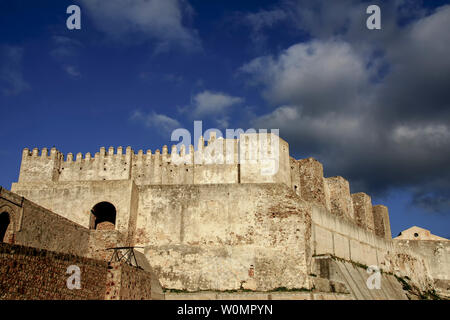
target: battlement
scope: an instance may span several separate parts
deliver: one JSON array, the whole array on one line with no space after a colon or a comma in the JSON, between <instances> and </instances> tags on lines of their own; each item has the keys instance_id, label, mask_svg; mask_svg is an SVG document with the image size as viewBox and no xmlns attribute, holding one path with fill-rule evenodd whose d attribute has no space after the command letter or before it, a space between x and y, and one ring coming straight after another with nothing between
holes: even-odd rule
<instances>
[{"instance_id":1,"label":"battlement","mask_svg":"<svg viewBox=\"0 0 450 320\"><path fill-rule=\"evenodd\" d=\"M95 154L69 153L65 156L55 148L47 149L24 149L18 185L25 185L29 183L57 183L91 181L132 180L137 186L158 185L176 185L278 183L288 186L302 199L312 204L323 207L333 214L381 237L391 239L388 211L385 206L373 206L370 196L363 193L351 194L349 182L342 177L324 177L322 164L314 158L309 158L297 160L289 156L289 144L273 134L248 133L239 135L239 139L231 139L217 138L213 132L207 141L200 136L196 151L192 145L169 146L165 145L160 149L135 151L130 147L102 147Z\"/></svg>"},{"instance_id":2,"label":"battlement","mask_svg":"<svg viewBox=\"0 0 450 320\"><path fill-rule=\"evenodd\" d=\"M197 150L191 145L171 146L170 153L167 144L153 152L140 150L136 152L128 145L125 150L121 147L100 148L95 154L69 153L66 156L53 147L49 153L47 148L43 148L41 152L35 147L31 152L27 147L23 152L19 182L66 181L134 180L138 185L155 184L195 184L257 182L280 182L290 186L290 177L288 169L289 148L286 142L272 134L241 134L239 139L225 139L221 137L217 138L214 131L206 142L203 137L199 138Z\"/></svg>"}]
</instances>

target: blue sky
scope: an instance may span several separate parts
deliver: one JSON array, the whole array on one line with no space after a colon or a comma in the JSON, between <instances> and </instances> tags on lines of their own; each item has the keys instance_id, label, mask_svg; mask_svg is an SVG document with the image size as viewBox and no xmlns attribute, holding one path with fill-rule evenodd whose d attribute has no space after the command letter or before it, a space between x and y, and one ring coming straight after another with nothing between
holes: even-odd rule
<instances>
[{"instance_id":1,"label":"blue sky","mask_svg":"<svg viewBox=\"0 0 450 320\"><path fill-rule=\"evenodd\" d=\"M326 176L340 175L350 180L352 192L364 191L372 195L373 203L389 206L393 235L413 225L424 227L441 236L450 237L450 94L450 37L448 31L450 8L448 1L426 1L404 0L386 3L350 0L332 1L247 1L109 0L36 1L4 0L0 4L0 185L7 188L18 179L21 152L24 147L56 147L64 153L95 153L102 146L132 146L134 150L159 149L164 145L171 145L170 132L178 126L193 130L193 120L203 120L203 128L279 128L281 136L289 142L292 155L297 158L313 156L323 162ZM370 31L365 26L367 5L380 4L383 29ZM73 3L81 7L81 30L68 30L66 8Z\"/></svg>"}]
</instances>

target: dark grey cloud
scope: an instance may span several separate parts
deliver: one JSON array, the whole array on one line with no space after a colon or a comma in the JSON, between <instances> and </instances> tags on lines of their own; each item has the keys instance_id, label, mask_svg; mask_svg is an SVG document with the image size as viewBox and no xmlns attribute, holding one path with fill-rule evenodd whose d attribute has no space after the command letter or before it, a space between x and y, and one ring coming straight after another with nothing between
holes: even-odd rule
<instances>
[{"instance_id":1,"label":"dark grey cloud","mask_svg":"<svg viewBox=\"0 0 450 320\"><path fill-rule=\"evenodd\" d=\"M367 1L334 1L286 1L281 7L296 19L296 27L312 35L312 40L294 45L277 54L258 57L241 67L240 72L249 83L258 87L273 111L255 119L253 125L260 128L280 128L282 136L288 140L294 152L303 156L314 156L324 163L326 175L341 175L351 180L353 192L364 191L377 195L389 192L393 187L411 191L414 196L413 204L431 211L450 212L450 110L450 34L447 29L450 18L450 6L444 6L432 11L423 10L417 1L396 1L382 5L382 31L369 31L365 27Z\"/></svg>"}]
</instances>

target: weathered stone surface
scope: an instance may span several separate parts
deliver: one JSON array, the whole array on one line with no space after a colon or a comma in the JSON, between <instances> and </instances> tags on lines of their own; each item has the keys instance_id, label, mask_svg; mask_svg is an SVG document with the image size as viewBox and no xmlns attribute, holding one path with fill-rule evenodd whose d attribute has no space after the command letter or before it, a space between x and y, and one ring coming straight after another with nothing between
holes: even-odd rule
<instances>
[{"instance_id":1,"label":"weathered stone surface","mask_svg":"<svg viewBox=\"0 0 450 320\"><path fill-rule=\"evenodd\" d=\"M354 212L352 198L350 194L350 187L348 181L341 177L332 177L330 178L326 178L325 181L328 187L330 196L330 204L331 206L330 211L334 214L354 221Z\"/></svg>"},{"instance_id":2,"label":"weathered stone surface","mask_svg":"<svg viewBox=\"0 0 450 320\"><path fill-rule=\"evenodd\" d=\"M372 207L371 197L364 193L355 193L357 194L352 194L352 198L355 218L357 225L362 227L366 229L370 232L374 232L375 230L374 225L374 221Z\"/></svg>"},{"instance_id":3,"label":"weathered stone surface","mask_svg":"<svg viewBox=\"0 0 450 320\"><path fill-rule=\"evenodd\" d=\"M314 203L319 204L329 209L329 199L326 195L326 189L323 174L323 168L322 164L318 161L312 158L298 160L300 180L301 196L303 200Z\"/></svg>"},{"instance_id":4,"label":"weathered stone surface","mask_svg":"<svg viewBox=\"0 0 450 320\"><path fill-rule=\"evenodd\" d=\"M139 206L142 211L138 218L138 228L146 231L136 232L145 236L136 239L136 245L146 247L145 253L151 265L160 276L161 284L167 288L191 291L214 289L218 291L239 289L251 283L255 290L268 290L280 287L296 288L308 287L307 275L310 229L310 217L307 206L291 191L283 185L256 184L193 186L153 186L140 189L142 195Z\"/></svg>"},{"instance_id":5,"label":"weathered stone surface","mask_svg":"<svg viewBox=\"0 0 450 320\"><path fill-rule=\"evenodd\" d=\"M19 179L11 188L15 193L0 189L0 240L75 256L110 261L112 247L138 246L140 261L147 265L147 274L121 265L105 271L105 298L110 299L135 299L164 298L163 288L183 291L178 295L169 290L168 298L188 297L273 299L283 297L287 299L329 299L399 297L395 292L355 292L345 295L339 280L332 277L339 272L336 268L321 279L315 279L312 260L322 256L331 256L340 260L347 283L360 283L366 274L349 266L375 265L390 273L408 277L422 291L439 282L445 287L448 280L448 251L436 245L439 255L431 255L432 249L411 246L391 240L388 211L384 206L372 206L370 196L360 193L350 195L349 183L342 177L323 178L323 164L312 158L297 160L289 156L289 145L280 138L278 146L273 137L245 134L238 139L216 139L214 134L206 145L202 137L197 150L190 146L189 150L164 147L160 150L135 153L131 148L101 148L95 155L69 154L65 156L56 150L24 150ZM279 155L276 174L267 176L262 173L274 162L251 158L252 148L258 151L267 141L272 156L275 150ZM161 292L153 295L153 288L161 286ZM434 268L429 265L442 262L443 267ZM255 146L250 140L257 137ZM223 292L234 291L236 295Z\"/></svg>"},{"instance_id":6,"label":"weathered stone surface","mask_svg":"<svg viewBox=\"0 0 450 320\"><path fill-rule=\"evenodd\" d=\"M388 239L392 239L388 210L389 209L385 206L381 205L375 205L377 206L373 206L373 214L374 220L375 234L378 236Z\"/></svg>"},{"instance_id":7,"label":"weathered stone surface","mask_svg":"<svg viewBox=\"0 0 450 320\"><path fill-rule=\"evenodd\" d=\"M136 300L153 299L153 283L152 274L144 270L117 262L110 265L104 261L91 259L73 255L29 247L0 243L0 299L5 300L99 300L107 299ZM68 286L68 280L72 273L68 272L68 267L78 267L80 272L80 288L71 290Z\"/></svg>"},{"instance_id":8,"label":"weathered stone surface","mask_svg":"<svg viewBox=\"0 0 450 320\"><path fill-rule=\"evenodd\" d=\"M57 300L72 299L104 299L106 279L107 263L103 261L99 261L75 256L67 254L56 253L44 250L14 245L0 244L0 299L14 300L33 299ZM79 267L82 275L81 282L81 289L77 290L70 290L67 286L67 280L70 274L67 274L67 268L73 264Z\"/></svg>"}]
</instances>

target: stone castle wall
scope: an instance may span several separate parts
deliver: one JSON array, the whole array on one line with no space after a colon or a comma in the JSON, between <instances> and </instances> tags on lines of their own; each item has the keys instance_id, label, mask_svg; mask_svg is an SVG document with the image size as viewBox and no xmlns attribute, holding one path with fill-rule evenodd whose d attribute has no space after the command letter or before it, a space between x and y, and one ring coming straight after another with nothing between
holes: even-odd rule
<instances>
[{"instance_id":1,"label":"stone castle wall","mask_svg":"<svg viewBox=\"0 0 450 320\"><path fill-rule=\"evenodd\" d=\"M188 154L184 146L178 151L174 146L170 155L165 145L161 154L158 149L153 155L149 149L145 155L141 149L137 154L128 146L124 155L122 148L118 148L116 154L111 146L108 151L103 147L93 158L89 153L83 158L80 152L74 161L72 154L68 154L65 160L63 155L53 148L49 154L46 148L39 154L39 150L35 149L31 152L25 148L18 183L12 185L12 190L64 216L64 210L67 206L76 208L70 211L69 218L84 226L88 225L88 216L91 208L100 198L122 208L122 203L137 203L130 200L131 195L127 187L123 186L120 181L132 181L136 186L159 185L243 184L248 183L281 183L290 187L304 200L321 206L344 219L351 221L371 232L383 237L391 238L387 207L372 206L371 197L363 193L351 194L348 181L341 177L324 178L322 164L313 158L297 160L290 157L288 144L280 138L278 146L271 146L272 137L248 134L241 135L239 140L211 138L206 147L202 137L197 151L191 146ZM278 147L279 157L277 174L273 175L263 175L261 171L270 166L270 162L252 159L253 151L261 149L265 142L269 145L268 150ZM136 218L137 210L122 209L116 230L132 233L134 229L128 223L134 224L135 219L130 219L132 214ZM42 196L45 190L51 190L56 194L49 196ZM116 198L119 192L122 200ZM218 159L224 162L217 165Z\"/></svg>"},{"instance_id":2,"label":"stone castle wall","mask_svg":"<svg viewBox=\"0 0 450 320\"><path fill-rule=\"evenodd\" d=\"M406 276L411 279L419 287L425 290L431 285L434 277L430 263L435 262L428 259L418 250L413 250L409 247L399 246L397 242L367 231L367 229L347 220L341 219L337 216L329 212L322 207L315 206L312 210L312 244L313 256L322 256L331 255L346 261L350 261L367 266L376 266L386 272L398 275ZM444 268L446 264L443 260L441 266L435 268Z\"/></svg>"},{"instance_id":3,"label":"stone castle wall","mask_svg":"<svg viewBox=\"0 0 450 320\"><path fill-rule=\"evenodd\" d=\"M106 291L105 300L149 300L153 299L152 294L152 278L151 274L141 269L130 266L126 264L116 262L110 264L107 272Z\"/></svg>"},{"instance_id":4,"label":"stone castle wall","mask_svg":"<svg viewBox=\"0 0 450 320\"><path fill-rule=\"evenodd\" d=\"M422 288L426 288L432 277L428 260L416 250L399 246L392 239L387 206L373 204L370 196L364 193L352 194L348 181L341 177L324 177L322 164L313 158L296 160L289 156L289 145L281 139L276 147L280 155L277 174L271 176L263 175L262 171L274 163L252 158L252 151L261 147L261 140L274 147L273 140L243 134L239 140L216 139L212 137L206 146L202 138L198 150L182 148L168 153L168 147L163 147L162 152L134 152L131 148L114 150L102 148L94 157L68 154L66 158L55 149L41 152L24 150L19 180L11 186L14 192L77 224L89 236L80 242L82 246L87 246L90 255L105 259L107 253L104 248L115 246L143 246L142 252L165 288L190 291L213 290L217 291L247 289L257 291L275 290L280 287L295 289L311 289L312 283L310 277L312 257L328 255L363 265L376 265L388 272L401 274L410 277ZM92 208L100 202L110 202L117 212L114 230L89 230ZM217 165L217 158L225 162ZM220 149L218 145L232 147Z\"/></svg>"},{"instance_id":5,"label":"stone castle wall","mask_svg":"<svg viewBox=\"0 0 450 320\"><path fill-rule=\"evenodd\" d=\"M86 227L71 220L72 216L65 214L57 214L31 201L0 187L0 213L6 212L9 216L11 222L8 227L10 235L7 236L5 243L16 244L84 257L106 260L110 258L111 252L106 249L127 243L124 235L116 230L107 230L94 232ZM71 208L65 208L62 212L68 213Z\"/></svg>"},{"instance_id":6,"label":"stone castle wall","mask_svg":"<svg viewBox=\"0 0 450 320\"><path fill-rule=\"evenodd\" d=\"M157 274L163 287L181 290L195 291L204 290L229 290L248 289L262 291L275 289L279 287L299 288L311 288L307 275L310 262L310 218L308 206L289 189L280 184L242 184L240 185L166 186L150 186L140 187L139 213L136 234L136 245L145 247L144 253Z\"/></svg>"},{"instance_id":7,"label":"stone castle wall","mask_svg":"<svg viewBox=\"0 0 450 320\"><path fill-rule=\"evenodd\" d=\"M148 300L153 298L154 290L154 280L152 274L144 270L122 263L117 262L109 264L105 261L92 259L75 255L51 251L25 246L0 243L0 300L118 300ZM68 289L67 280L73 274L67 272L69 266L77 266L80 271L80 289Z\"/></svg>"},{"instance_id":8,"label":"stone castle wall","mask_svg":"<svg viewBox=\"0 0 450 320\"><path fill-rule=\"evenodd\" d=\"M104 299L106 286L107 262L74 256L69 254L57 253L45 250L21 246L0 243L0 299L11 300L74 300L99 300ZM81 289L77 290L70 290L67 286L67 279L71 276L67 272L67 268L72 265L76 265L80 268L81 274Z\"/></svg>"},{"instance_id":9,"label":"stone castle wall","mask_svg":"<svg viewBox=\"0 0 450 320\"><path fill-rule=\"evenodd\" d=\"M441 241L425 240L394 240L395 244L399 247L405 250L414 252L415 254L423 257L427 262L431 276L434 282L434 286L441 294L450 298L450 241L446 240Z\"/></svg>"},{"instance_id":10,"label":"stone castle wall","mask_svg":"<svg viewBox=\"0 0 450 320\"><path fill-rule=\"evenodd\" d=\"M195 184L238 183L259 183L270 182L290 184L289 161L289 145L283 140L278 137L278 145L272 144L272 135L263 136L251 134L240 135L241 140L229 139L211 139L206 146L202 137L197 151L191 145L187 154L184 145L179 150L174 146L169 154L167 145L153 153L149 149L145 154L141 149L136 153L128 146L124 152L122 146L114 150L112 146L107 150L103 146L93 157L89 152L84 156L79 152L74 159L73 153L69 153L66 157L53 147L49 153L47 148L40 150L36 148L32 150L24 149L22 156L22 162L18 183L43 182L104 181L117 180L132 180L138 185ZM254 157L253 153L259 151L262 147L268 145L269 150L279 147L279 170L274 176L260 174L262 170L271 164Z\"/></svg>"}]
</instances>

